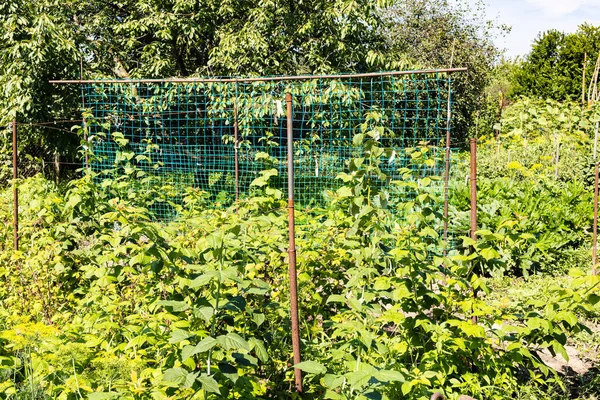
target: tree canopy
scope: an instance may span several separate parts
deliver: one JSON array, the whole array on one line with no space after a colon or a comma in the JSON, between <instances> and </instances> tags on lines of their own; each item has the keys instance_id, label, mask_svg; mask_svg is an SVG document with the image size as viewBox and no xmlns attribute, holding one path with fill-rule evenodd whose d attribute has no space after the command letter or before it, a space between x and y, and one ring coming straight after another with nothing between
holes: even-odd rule
<instances>
[{"instance_id":1,"label":"tree canopy","mask_svg":"<svg viewBox=\"0 0 600 400\"><path fill-rule=\"evenodd\" d=\"M290 1L206 0L23 0L0 3L0 124L5 127L16 116L23 122L38 122L77 116L80 105L79 88L48 85L49 79L112 77L122 78L133 77L155 78L181 76L270 75L312 73L363 72L395 69L467 66L470 72L456 82L458 122L456 137L465 137L478 94L485 86L494 61L499 53L492 43L495 27L480 13L470 12L467 2L386 0L296 0ZM33 141L49 143L56 149L62 145L52 132L26 131L22 133ZM2 142L5 155L8 150L6 137Z\"/></svg>"},{"instance_id":2,"label":"tree canopy","mask_svg":"<svg viewBox=\"0 0 600 400\"><path fill-rule=\"evenodd\" d=\"M600 27L587 24L582 24L575 33L568 34L555 30L550 30L540 34L533 44L531 51L526 57L515 77L514 95L521 95L558 100L581 100L583 68L586 60L586 83L590 80L592 76L595 62L600 52Z\"/></svg>"},{"instance_id":3,"label":"tree canopy","mask_svg":"<svg viewBox=\"0 0 600 400\"><path fill-rule=\"evenodd\" d=\"M505 26L500 26L486 17L484 2L454 2L443 0L432 1L426 0L397 2L386 10L387 20L386 28L389 32L387 36L393 56L402 57L424 68L440 68L452 66L468 67L468 73L454 75L453 89L456 93L454 108L455 115L454 128L455 137L459 143L468 135L474 134L470 130L475 112L480 106L482 93L489 83L494 64L499 60L501 53L492 40L510 29Z\"/></svg>"}]
</instances>

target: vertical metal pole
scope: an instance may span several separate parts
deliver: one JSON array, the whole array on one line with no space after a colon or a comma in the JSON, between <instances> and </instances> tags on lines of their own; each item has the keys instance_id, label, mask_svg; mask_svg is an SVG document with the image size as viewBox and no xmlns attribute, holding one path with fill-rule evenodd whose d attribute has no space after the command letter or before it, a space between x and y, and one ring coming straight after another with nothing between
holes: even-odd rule
<instances>
[{"instance_id":1,"label":"vertical metal pole","mask_svg":"<svg viewBox=\"0 0 600 400\"><path fill-rule=\"evenodd\" d=\"M239 201L239 157L238 153L239 143L238 122L237 103L237 89L236 91L236 96L234 99L234 161L235 167L234 165L235 171L235 197L236 205Z\"/></svg>"},{"instance_id":2,"label":"vertical metal pole","mask_svg":"<svg viewBox=\"0 0 600 400\"><path fill-rule=\"evenodd\" d=\"M288 176L288 208L289 230L289 266L290 288L291 321L292 333L292 340L294 364L299 364L301 361L299 331L298 306L297 283L296 256L295 233L294 179L293 150L293 118L292 95L288 93L286 94L287 114L287 134ZM294 370L296 388L297 392L302 392L302 373L300 369L296 368Z\"/></svg>"},{"instance_id":3,"label":"vertical metal pole","mask_svg":"<svg viewBox=\"0 0 600 400\"><path fill-rule=\"evenodd\" d=\"M448 80L448 94L446 135L445 162L444 191L444 208L443 213L444 217L443 228L443 236L447 248L448 238L449 196L449 185L450 163L450 158L451 154L450 150L451 132L451 95L450 80ZM444 251L444 255L446 255L447 250L445 247Z\"/></svg>"},{"instance_id":4,"label":"vertical metal pole","mask_svg":"<svg viewBox=\"0 0 600 400\"><path fill-rule=\"evenodd\" d=\"M17 123L16 119L13 119L12 124L12 131L13 135L12 139L13 155L13 242L14 250L17 251L19 246L18 214L18 188L17 184L18 172L18 167L17 132Z\"/></svg>"},{"instance_id":5,"label":"vertical metal pole","mask_svg":"<svg viewBox=\"0 0 600 400\"><path fill-rule=\"evenodd\" d=\"M84 140L86 144L85 153L85 168L87 169L89 166L89 150L90 152L89 145L87 131L87 126L86 119L84 116L83 120Z\"/></svg>"},{"instance_id":6,"label":"vertical metal pole","mask_svg":"<svg viewBox=\"0 0 600 400\"><path fill-rule=\"evenodd\" d=\"M593 151L593 157L595 161L597 157L598 142L600 122L597 122L595 128L594 144Z\"/></svg>"},{"instance_id":7,"label":"vertical metal pole","mask_svg":"<svg viewBox=\"0 0 600 400\"><path fill-rule=\"evenodd\" d=\"M595 167L595 174L594 197L594 207L593 230L592 257L592 272L595 276L597 273L597 265L598 261L597 252L597 239L598 217L598 208L599 186L599 165L600 163L596 162Z\"/></svg>"},{"instance_id":8,"label":"vertical metal pole","mask_svg":"<svg viewBox=\"0 0 600 400\"><path fill-rule=\"evenodd\" d=\"M477 222L477 170L476 166L477 160L476 152L477 150L477 138L471 138L470 141L470 204L471 208L470 217L470 233L471 239L476 240ZM477 317L473 315L472 320L473 324L477 324ZM475 289L472 294L475 300L477 297L477 291Z\"/></svg>"},{"instance_id":9,"label":"vertical metal pole","mask_svg":"<svg viewBox=\"0 0 600 400\"><path fill-rule=\"evenodd\" d=\"M477 159L477 138L471 138L470 141L470 199L471 211L470 215L471 229L470 235L473 240L476 240L477 220L477 190L476 186L477 182L477 165L476 167Z\"/></svg>"},{"instance_id":10,"label":"vertical metal pole","mask_svg":"<svg viewBox=\"0 0 600 400\"><path fill-rule=\"evenodd\" d=\"M85 168L88 168L89 164L89 147L87 131L87 125L85 115L83 118L83 126L84 140L86 144L85 155ZM81 98L83 113L85 113L85 99L83 85L81 85ZM80 79L83 80L83 60L80 56Z\"/></svg>"}]
</instances>

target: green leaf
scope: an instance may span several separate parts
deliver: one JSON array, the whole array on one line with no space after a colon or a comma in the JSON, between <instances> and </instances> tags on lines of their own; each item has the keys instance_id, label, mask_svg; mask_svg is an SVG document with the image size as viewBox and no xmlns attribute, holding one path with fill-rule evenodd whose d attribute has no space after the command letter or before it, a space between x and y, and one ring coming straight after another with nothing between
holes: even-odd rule
<instances>
[{"instance_id":1,"label":"green leaf","mask_svg":"<svg viewBox=\"0 0 600 400\"><path fill-rule=\"evenodd\" d=\"M365 135L363 134L355 134L353 138L353 145L355 146L359 146L363 144L365 137Z\"/></svg>"},{"instance_id":2,"label":"green leaf","mask_svg":"<svg viewBox=\"0 0 600 400\"><path fill-rule=\"evenodd\" d=\"M362 303L357 299L353 297L352 297L348 299L348 302L351 307L352 308L357 311L360 312L362 311Z\"/></svg>"},{"instance_id":3,"label":"green leaf","mask_svg":"<svg viewBox=\"0 0 600 400\"><path fill-rule=\"evenodd\" d=\"M140 265L144 266L150 263L151 259L151 257L146 254L144 253L146 252L141 252L133 256L129 261L129 265L131 266Z\"/></svg>"},{"instance_id":4,"label":"green leaf","mask_svg":"<svg viewBox=\"0 0 600 400\"><path fill-rule=\"evenodd\" d=\"M576 326L578 322L578 318L577 317L573 312L569 311L561 311L556 315L555 319L567 322L571 327L572 327Z\"/></svg>"},{"instance_id":5,"label":"green leaf","mask_svg":"<svg viewBox=\"0 0 600 400\"><path fill-rule=\"evenodd\" d=\"M234 383L236 383L239 378L238 369L232 365L226 362L218 362L218 367L220 371L223 375L229 379Z\"/></svg>"},{"instance_id":6,"label":"green leaf","mask_svg":"<svg viewBox=\"0 0 600 400\"><path fill-rule=\"evenodd\" d=\"M552 342L552 348L556 353L561 355L565 361L569 362L569 357L563 345L557 341L555 340L553 341Z\"/></svg>"},{"instance_id":7,"label":"green leaf","mask_svg":"<svg viewBox=\"0 0 600 400\"><path fill-rule=\"evenodd\" d=\"M199 372L194 373L190 372L186 375L184 383L180 386L185 389L192 387L192 386L195 382L199 373Z\"/></svg>"},{"instance_id":8,"label":"green leaf","mask_svg":"<svg viewBox=\"0 0 600 400\"><path fill-rule=\"evenodd\" d=\"M260 171L261 176L256 178L252 181L250 186L255 186L262 187L267 185L270 178L278 175L278 171L275 169L268 169L270 170L266 170Z\"/></svg>"},{"instance_id":9,"label":"green leaf","mask_svg":"<svg viewBox=\"0 0 600 400\"><path fill-rule=\"evenodd\" d=\"M247 341L245 341L242 337L235 333L231 332L226 335L222 335L217 338L218 343L226 350L236 349L234 350L242 349L248 351L251 349Z\"/></svg>"},{"instance_id":10,"label":"green leaf","mask_svg":"<svg viewBox=\"0 0 600 400\"><path fill-rule=\"evenodd\" d=\"M253 320L256 324L258 328L259 327L264 323L265 319L266 319L264 314L258 313L254 313L253 316Z\"/></svg>"},{"instance_id":11,"label":"green leaf","mask_svg":"<svg viewBox=\"0 0 600 400\"><path fill-rule=\"evenodd\" d=\"M206 392L211 393L221 394L217 381L212 377L204 374L200 376L196 379L202 384L202 387Z\"/></svg>"},{"instance_id":12,"label":"green leaf","mask_svg":"<svg viewBox=\"0 0 600 400\"><path fill-rule=\"evenodd\" d=\"M178 387L182 385L186 382L188 371L179 367L175 367L177 368L172 368L168 369L164 372L162 382L173 386L170 387Z\"/></svg>"},{"instance_id":13,"label":"green leaf","mask_svg":"<svg viewBox=\"0 0 600 400\"><path fill-rule=\"evenodd\" d=\"M250 367L255 368L258 364L258 359L246 353L234 352L233 354L232 352L232 357L236 360L237 364L244 367Z\"/></svg>"},{"instance_id":14,"label":"green leaf","mask_svg":"<svg viewBox=\"0 0 600 400\"><path fill-rule=\"evenodd\" d=\"M405 380L404 376L401 372L394 370L380 370L375 374L376 379L382 382L405 382Z\"/></svg>"},{"instance_id":15,"label":"green leaf","mask_svg":"<svg viewBox=\"0 0 600 400\"><path fill-rule=\"evenodd\" d=\"M461 238L463 242L463 246L466 247L475 246L477 245L477 241L469 237L463 236Z\"/></svg>"},{"instance_id":16,"label":"green leaf","mask_svg":"<svg viewBox=\"0 0 600 400\"><path fill-rule=\"evenodd\" d=\"M174 344L176 344L188 339L189 338L193 336L189 331L183 330L178 329L173 331L169 340L169 343Z\"/></svg>"},{"instance_id":17,"label":"green leaf","mask_svg":"<svg viewBox=\"0 0 600 400\"><path fill-rule=\"evenodd\" d=\"M192 354L195 347L195 346L190 345L186 345L182 350L181 357L181 361L184 362L189 358L192 357L193 354Z\"/></svg>"},{"instance_id":18,"label":"green leaf","mask_svg":"<svg viewBox=\"0 0 600 400\"><path fill-rule=\"evenodd\" d=\"M323 399L334 400L343 400L347 399L347 397L341 394L339 394L329 389L328 388L323 396Z\"/></svg>"},{"instance_id":19,"label":"green leaf","mask_svg":"<svg viewBox=\"0 0 600 400\"><path fill-rule=\"evenodd\" d=\"M336 191L337 196L342 198L347 197L352 197L353 195L351 188L344 186L343 186Z\"/></svg>"},{"instance_id":20,"label":"green leaf","mask_svg":"<svg viewBox=\"0 0 600 400\"><path fill-rule=\"evenodd\" d=\"M187 346L183 349L182 354L182 360L185 360L199 353L207 352L211 349L217 344L217 340L209 336L205 338L201 341L195 346Z\"/></svg>"},{"instance_id":21,"label":"green leaf","mask_svg":"<svg viewBox=\"0 0 600 400\"><path fill-rule=\"evenodd\" d=\"M321 379L321 383L327 388L330 389L335 389L342 385L345 381L345 377L342 375L329 374L325 374Z\"/></svg>"},{"instance_id":22,"label":"green leaf","mask_svg":"<svg viewBox=\"0 0 600 400\"><path fill-rule=\"evenodd\" d=\"M113 138L115 142L121 146L125 146L127 145L129 141L124 137L123 133L119 132L113 132L112 134L112 138Z\"/></svg>"},{"instance_id":23,"label":"green leaf","mask_svg":"<svg viewBox=\"0 0 600 400\"><path fill-rule=\"evenodd\" d=\"M214 313L214 309L211 307L202 307L196 310L198 315L199 314L205 322L209 323Z\"/></svg>"},{"instance_id":24,"label":"green leaf","mask_svg":"<svg viewBox=\"0 0 600 400\"><path fill-rule=\"evenodd\" d=\"M294 367L299 369L305 372L317 375L318 374L324 374L327 372L327 368L320 363L315 361L305 361L294 365Z\"/></svg>"},{"instance_id":25,"label":"green leaf","mask_svg":"<svg viewBox=\"0 0 600 400\"><path fill-rule=\"evenodd\" d=\"M342 295L330 295L327 300L326 302L328 303L333 302L346 303L346 297Z\"/></svg>"},{"instance_id":26,"label":"green leaf","mask_svg":"<svg viewBox=\"0 0 600 400\"><path fill-rule=\"evenodd\" d=\"M140 347L144 345L148 340L148 336L146 335L139 335L141 336L137 336L130 340L126 347L126 349L128 349L134 347Z\"/></svg>"},{"instance_id":27,"label":"green leaf","mask_svg":"<svg viewBox=\"0 0 600 400\"><path fill-rule=\"evenodd\" d=\"M479 252L487 261L500 258L500 254L494 249L490 247L480 249Z\"/></svg>"},{"instance_id":28,"label":"green leaf","mask_svg":"<svg viewBox=\"0 0 600 400\"><path fill-rule=\"evenodd\" d=\"M262 341L259 340L255 338L251 338L250 337L249 342L251 346L254 350L258 358L263 362L268 362L269 358L268 352L267 351Z\"/></svg>"},{"instance_id":29,"label":"green leaf","mask_svg":"<svg viewBox=\"0 0 600 400\"><path fill-rule=\"evenodd\" d=\"M112 399L120 397L120 393L110 392L94 392L96 393L91 393L87 395L88 400L101 400Z\"/></svg>"},{"instance_id":30,"label":"green leaf","mask_svg":"<svg viewBox=\"0 0 600 400\"><path fill-rule=\"evenodd\" d=\"M205 274L199 276L192 280L188 286L189 288L194 289L204 286L208 284L218 275L218 271L212 271Z\"/></svg>"},{"instance_id":31,"label":"green leaf","mask_svg":"<svg viewBox=\"0 0 600 400\"><path fill-rule=\"evenodd\" d=\"M346 374L346 377L350 385L354 388L360 388L366 385L372 377L371 371L365 370L359 370Z\"/></svg>"},{"instance_id":32,"label":"green leaf","mask_svg":"<svg viewBox=\"0 0 600 400\"><path fill-rule=\"evenodd\" d=\"M592 293L588 295L587 300L591 305L596 305L600 300L600 296L593 293Z\"/></svg>"},{"instance_id":33,"label":"green leaf","mask_svg":"<svg viewBox=\"0 0 600 400\"><path fill-rule=\"evenodd\" d=\"M194 350L194 354L205 352L211 349L217 344L217 340L209 336L200 341L195 347Z\"/></svg>"},{"instance_id":34,"label":"green leaf","mask_svg":"<svg viewBox=\"0 0 600 400\"><path fill-rule=\"evenodd\" d=\"M380 291L388 290L391 286L390 279L387 277L380 277L375 280L373 287L376 290L382 290Z\"/></svg>"},{"instance_id":35,"label":"green leaf","mask_svg":"<svg viewBox=\"0 0 600 400\"><path fill-rule=\"evenodd\" d=\"M165 301L160 301L156 304L164 306L168 308L171 308L173 312L180 312L185 311L191 307L185 302L183 301L173 301L163 300Z\"/></svg>"},{"instance_id":36,"label":"green leaf","mask_svg":"<svg viewBox=\"0 0 600 400\"><path fill-rule=\"evenodd\" d=\"M82 199L80 195L76 194L69 196L69 199L65 205L65 208L73 208L80 203Z\"/></svg>"}]
</instances>

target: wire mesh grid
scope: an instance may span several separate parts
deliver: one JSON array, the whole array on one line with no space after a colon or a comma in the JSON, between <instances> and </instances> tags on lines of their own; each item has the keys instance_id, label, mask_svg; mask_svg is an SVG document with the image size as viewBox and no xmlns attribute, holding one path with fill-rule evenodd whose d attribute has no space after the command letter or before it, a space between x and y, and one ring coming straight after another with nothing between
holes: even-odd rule
<instances>
[{"instance_id":1,"label":"wire mesh grid","mask_svg":"<svg viewBox=\"0 0 600 400\"><path fill-rule=\"evenodd\" d=\"M94 82L83 85L83 102L86 107L86 130L91 146L90 168L96 172L111 171L124 161L154 179L140 180L140 185L160 183L171 188L169 199L157 199L152 209L157 219L177 218L173 204L180 202L186 188L195 187L207 192L213 204L222 206L253 195L252 182L266 169L276 170L277 174L270 179L272 185L287 193L287 127L285 94L291 92L293 105L294 190L297 208L321 207L326 201L326 193L342 186L337 174L348 170L348 160L365 155L362 145L354 139L360 134L374 136L381 146L389 150L380 159L380 167L388 177L376 183L390 192L391 205L414 198L417 192L390 183L406 179L406 169L410 170L414 179L444 176L446 135L451 129L452 82L449 74L442 73L413 73L404 75L358 76L325 79L245 81L241 80L168 82ZM417 162L413 150L423 145L429 146L429 162ZM436 180L428 190L442 199L443 195L443 180Z\"/></svg>"},{"instance_id":2,"label":"wire mesh grid","mask_svg":"<svg viewBox=\"0 0 600 400\"><path fill-rule=\"evenodd\" d=\"M21 150L17 162L17 179L24 179L30 178L38 174L43 174L50 177L56 178L57 174L64 168L74 165L81 167L82 163L74 163L61 161L58 155L53 153L43 146L28 145ZM13 178L13 164L10 158L11 153L7 153L4 157L0 157L0 189L10 185Z\"/></svg>"}]
</instances>

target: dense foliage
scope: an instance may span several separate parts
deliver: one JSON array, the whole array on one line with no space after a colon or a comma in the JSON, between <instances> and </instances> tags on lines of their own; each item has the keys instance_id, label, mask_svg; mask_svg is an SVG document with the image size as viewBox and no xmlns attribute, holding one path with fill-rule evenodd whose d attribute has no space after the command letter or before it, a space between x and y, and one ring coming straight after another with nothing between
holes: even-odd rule
<instances>
[{"instance_id":1,"label":"dense foliage","mask_svg":"<svg viewBox=\"0 0 600 400\"><path fill-rule=\"evenodd\" d=\"M583 72L585 67L585 81L588 85L594 74L594 68L600 52L600 27L587 24L582 24L575 33L568 34L555 30L550 30L539 35L525 59L516 78L513 94L531 96L545 99L581 101ZM587 93L587 84L584 89Z\"/></svg>"},{"instance_id":2,"label":"dense foliage","mask_svg":"<svg viewBox=\"0 0 600 400\"><path fill-rule=\"evenodd\" d=\"M484 88L493 63L498 54L491 40L497 32L482 14L472 18L468 6L452 6L445 0L430 2L344 0L326 1L307 0L292 2L254 1L205 1L191 0L169 1L128 0L119 2L100 0L85 1L27 0L0 4L0 134L0 164L6 163L10 150L9 131L4 129L13 118L29 124L81 117L81 94L79 86L50 86L47 80L108 77L163 78L182 76L265 75L354 72L457 66L469 66L469 73L459 77L456 84L456 115L460 117L455 134L459 141L466 137L478 93ZM20 126L20 153L42 158L46 161L75 160L74 137L67 133L46 127ZM431 31L430 35L419 35L422 30ZM68 130L68 124L59 127Z\"/></svg>"},{"instance_id":3,"label":"dense foliage","mask_svg":"<svg viewBox=\"0 0 600 400\"><path fill-rule=\"evenodd\" d=\"M2 234L0 316L0 397L13 398L105 399L110 398L287 398L293 386L287 288L287 221L281 192L271 187L272 169L255 180L256 195L233 210L216 210L206 205L204 194L191 189L180 208L184 221L164 224L150 222L149 205L155 197L165 196L169 188L138 189L135 169L97 185L90 173L62 189L38 176L22 184L22 251L12 252L9 232ZM577 317L592 310L598 299L598 279L574 271L573 285L547 287L548 302L531 299L524 314L513 314L472 297L473 289L485 295L486 286L470 266L493 259L486 243L471 253L453 252L442 258L440 238L433 227L439 222L436 198L423 189L434 182L429 178L416 181L407 168L404 180L394 183L419 192L414 201L396 205L405 212L411 225L398 226L386 205L388 193L376 190L371 181L382 176L378 165L386 153L374 136L365 136L365 158L351 160L347 172L338 177L346 184L330 195L329 207L298 216L298 252L303 362L297 366L305 372L306 398L354 399L387 398L425 399L438 390L455 399L460 392L484 398L509 398L555 387L560 393L563 382L540 359L536 351L544 347L567 358L564 346L570 334L586 329ZM10 220L10 191L1 194L1 218L5 224ZM412 151L413 164L428 163L430 150L424 147Z\"/></svg>"},{"instance_id":4,"label":"dense foliage","mask_svg":"<svg viewBox=\"0 0 600 400\"><path fill-rule=\"evenodd\" d=\"M587 334L597 342L597 327L585 325L599 314L599 278L588 275L591 238L594 135L600 108L559 101L580 96L583 55L598 52L598 28L583 25L573 36L551 31L541 36L524 63L502 63L493 77L489 71L498 54L490 39L496 29L458 2L350 1L245 2L151 1L66 1L44 0L0 3L0 121L3 126L13 117L32 122L79 116L79 88L51 87L47 79L106 76L129 77L340 72L423 67L470 66L469 74L456 80L459 116L455 138L459 144L468 130L479 135L477 242L469 237L468 153L459 153L453 166L450 223L453 237L448 247L440 236L439 177L418 177L416 166L433 163L427 144L405 150L412 163L386 192L376 182L389 179L390 154L375 131L354 138L365 154L348 162L338 190L325 193L326 205L296 214L301 330L305 399L427 399L436 391L454 400L464 393L479 399L574 399L560 374L542 361L541 352L568 360L567 344ZM190 188L183 197L135 166L123 147L114 161L119 168L97 175L87 170L70 182L54 183L40 176L20 181L21 249L12 252L12 230L0 230L0 399L245 399L294 397L289 316L287 215L280 180L267 154L259 154L266 168L251 184L251 198L229 209L216 207L209 194ZM46 155L73 154L80 139L44 129L20 127L22 156L41 146ZM544 280L533 295L500 300L487 283L535 275ZM13 194L5 187L0 193L0 223L11 226ZM158 222L152 210L165 202L182 217L174 222ZM8 131L0 137L0 175L10 165ZM117 146L127 146L123 135L113 137Z\"/></svg>"},{"instance_id":5,"label":"dense foliage","mask_svg":"<svg viewBox=\"0 0 600 400\"><path fill-rule=\"evenodd\" d=\"M495 251L490 257L502 263L489 263L483 273L517 276L538 272L561 274L574 265L585 265L589 263L593 209L594 160L593 153L596 122L600 119L597 106L582 111L578 103L562 103L552 100L521 98L506 109L500 122L489 129L482 129L478 149L478 226L495 234L482 237ZM459 232L467 232L469 224L469 185L465 179L469 174L467 154L463 154L455 170L456 186L451 203L457 208L453 222Z\"/></svg>"},{"instance_id":6,"label":"dense foliage","mask_svg":"<svg viewBox=\"0 0 600 400\"><path fill-rule=\"evenodd\" d=\"M455 143L460 146L466 137L475 135L474 126L475 112L479 107L481 100L481 94L490 83L493 73L492 66L499 60L500 52L493 42L495 37L506 32L508 28L487 19L485 12L485 4L479 1L467 2L440 0L419 0L407 2L400 2L390 7L386 14L392 23L388 24L388 42L393 56L401 55L423 67L429 68L468 67L467 73L453 75L454 104L453 108L454 118L453 122Z\"/></svg>"}]
</instances>

